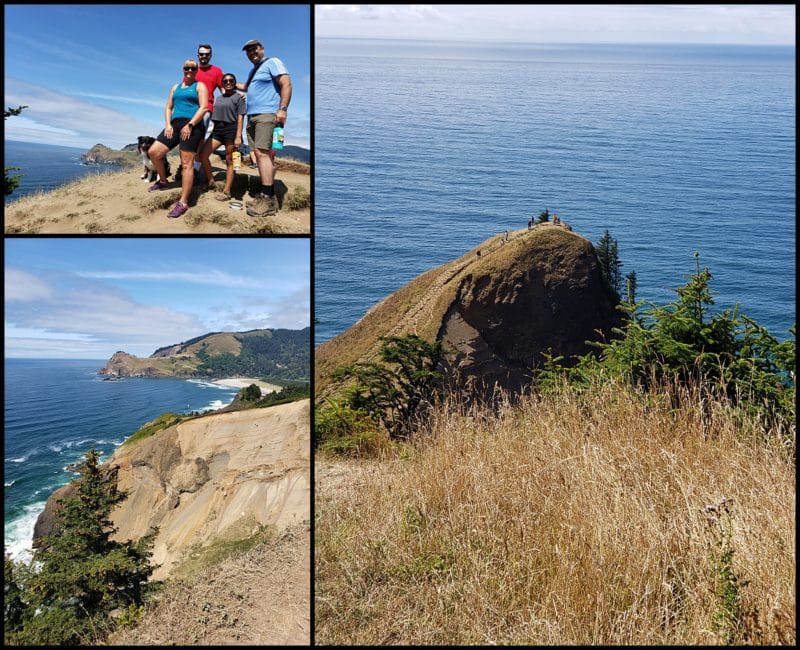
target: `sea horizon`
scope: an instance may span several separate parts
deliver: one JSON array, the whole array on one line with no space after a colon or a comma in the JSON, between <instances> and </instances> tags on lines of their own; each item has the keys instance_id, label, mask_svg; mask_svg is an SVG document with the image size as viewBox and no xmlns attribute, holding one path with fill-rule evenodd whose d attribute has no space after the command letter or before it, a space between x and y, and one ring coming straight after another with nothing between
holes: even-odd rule
<instances>
[{"instance_id":1,"label":"sea horizon","mask_svg":"<svg viewBox=\"0 0 800 650\"><path fill-rule=\"evenodd\" d=\"M694 251L712 274L713 312L736 307L784 341L795 318L795 46L700 44L538 44L331 37L318 36L317 44L315 173L316 347L356 324L370 308L424 272L451 261L500 232L521 229L544 208L596 245L605 230L618 242L623 275L637 271L637 299L665 306L676 298L675 292L695 270ZM414 120L411 87L426 97L424 114ZM351 104L353 118L342 119L336 107ZM489 86L478 83L480 78L493 79Z\"/></svg>"}]
</instances>

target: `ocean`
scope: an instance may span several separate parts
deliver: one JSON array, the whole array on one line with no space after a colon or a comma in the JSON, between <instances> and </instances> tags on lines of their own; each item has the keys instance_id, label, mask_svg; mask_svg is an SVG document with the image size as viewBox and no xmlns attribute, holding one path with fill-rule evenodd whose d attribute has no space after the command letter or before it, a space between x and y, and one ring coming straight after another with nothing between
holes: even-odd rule
<instances>
[{"instance_id":1,"label":"ocean","mask_svg":"<svg viewBox=\"0 0 800 650\"><path fill-rule=\"evenodd\" d=\"M15 557L28 559L34 524L49 494L75 477L66 467L80 459L91 446L103 452L102 460L107 460L118 446L145 423L166 412L186 413L220 408L233 401L238 389L219 386L202 380L127 378L107 382L98 372L106 360L41 360L5 358L4 458L5 551Z\"/></svg>"},{"instance_id":2,"label":"ocean","mask_svg":"<svg viewBox=\"0 0 800 650\"><path fill-rule=\"evenodd\" d=\"M695 250L713 275L711 286L718 310L735 306L783 340L795 319L795 47L651 45L531 45L318 38L315 42L315 344L319 344L350 328L370 307L423 272L456 258L498 232L526 228L528 220L546 208L595 244L606 229L618 242L623 276L635 270L638 282L637 299L667 304L695 269Z\"/></svg>"},{"instance_id":3,"label":"ocean","mask_svg":"<svg viewBox=\"0 0 800 650\"><path fill-rule=\"evenodd\" d=\"M21 169L9 172L11 176L21 175L20 184L11 195L6 197L6 202L13 201L38 191L48 191L91 174L105 173L111 171L121 171L119 166L103 164L83 164L79 158L88 151L89 147L84 149L6 140L4 144L4 167L19 167Z\"/></svg>"}]
</instances>

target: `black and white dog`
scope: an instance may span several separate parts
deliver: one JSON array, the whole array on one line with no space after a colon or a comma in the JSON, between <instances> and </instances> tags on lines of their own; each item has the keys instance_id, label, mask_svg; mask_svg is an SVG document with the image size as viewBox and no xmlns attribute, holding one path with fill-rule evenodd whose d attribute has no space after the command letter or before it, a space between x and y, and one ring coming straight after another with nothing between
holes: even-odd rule
<instances>
[{"instance_id":1,"label":"black and white dog","mask_svg":"<svg viewBox=\"0 0 800 650\"><path fill-rule=\"evenodd\" d=\"M138 151L141 155L142 161L144 168L141 180L148 180L153 183L157 178L158 174L148 154L149 149L156 139L150 136L138 136ZM165 156L164 161L166 177L168 178L171 173L170 164ZM160 180L167 180L165 179L157 179Z\"/></svg>"}]
</instances>

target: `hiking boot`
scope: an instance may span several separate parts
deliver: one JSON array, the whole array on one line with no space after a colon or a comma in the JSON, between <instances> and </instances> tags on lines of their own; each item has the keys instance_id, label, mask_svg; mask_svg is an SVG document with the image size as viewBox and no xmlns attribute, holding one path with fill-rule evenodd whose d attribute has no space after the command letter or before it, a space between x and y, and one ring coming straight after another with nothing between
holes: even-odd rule
<instances>
[{"instance_id":1,"label":"hiking boot","mask_svg":"<svg viewBox=\"0 0 800 650\"><path fill-rule=\"evenodd\" d=\"M279 207L277 197L273 196L271 197L261 194L254 198L247 206L246 212L249 216L256 217L260 217L269 216L277 213Z\"/></svg>"}]
</instances>

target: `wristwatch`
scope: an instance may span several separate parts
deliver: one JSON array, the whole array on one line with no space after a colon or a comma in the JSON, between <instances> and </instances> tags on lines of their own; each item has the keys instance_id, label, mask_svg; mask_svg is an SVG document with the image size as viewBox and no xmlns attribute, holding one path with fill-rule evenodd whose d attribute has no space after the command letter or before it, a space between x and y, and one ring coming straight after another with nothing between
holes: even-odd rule
<instances>
[{"instance_id":1,"label":"wristwatch","mask_svg":"<svg viewBox=\"0 0 800 650\"><path fill-rule=\"evenodd\" d=\"M282 106L277 110L287 112L288 106Z\"/></svg>"}]
</instances>

